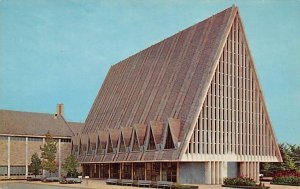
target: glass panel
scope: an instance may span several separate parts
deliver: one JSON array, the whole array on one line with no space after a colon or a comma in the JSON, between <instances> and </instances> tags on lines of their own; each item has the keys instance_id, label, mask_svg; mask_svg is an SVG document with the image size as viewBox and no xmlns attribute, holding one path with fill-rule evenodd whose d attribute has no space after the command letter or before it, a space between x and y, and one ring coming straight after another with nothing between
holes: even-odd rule
<instances>
[{"instance_id":1,"label":"glass panel","mask_svg":"<svg viewBox=\"0 0 300 189\"><path fill-rule=\"evenodd\" d=\"M110 170L111 176L110 174L111 178L115 179L119 179L120 177L119 178L120 168L120 164L118 163L114 163L110 165Z\"/></svg>"},{"instance_id":2,"label":"glass panel","mask_svg":"<svg viewBox=\"0 0 300 189\"><path fill-rule=\"evenodd\" d=\"M177 163L175 162L169 162L167 163L162 163L162 180L165 181L169 181L176 182L177 176Z\"/></svg>"},{"instance_id":3,"label":"glass panel","mask_svg":"<svg viewBox=\"0 0 300 189\"><path fill-rule=\"evenodd\" d=\"M146 168L147 180L158 181L160 180L160 163L146 163Z\"/></svg>"},{"instance_id":4,"label":"glass panel","mask_svg":"<svg viewBox=\"0 0 300 189\"><path fill-rule=\"evenodd\" d=\"M145 163L134 163L133 166L133 172L134 180L145 180Z\"/></svg>"},{"instance_id":5,"label":"glass panel","mask_svg":"<svg viewBox=\"0 0 300 189\"><path fill-rule=\"evenodd\" d=\"M106 179L109 178L109 164L100 164L100 178Z\"/></svg>"},{"instance_id":6,"label":"glass panel","mask_svg":"<svg viewBox=\"0 0 300 189\"><path fill-rule=\"evenodd\" d=\"M7 176L8 168L7 166L0 166L0 176Z\"/></svg>"},{"instance_id":7,"label":"glass panel","mask_svg":"<svg viewBox=\"0 0 300 189\"><path fill-rule=\"evenodd\" d=\"M26 167L24 166L11 166L10 169L10 175L13 176L21 176L26 174Z\"/></svg>"},{"instance_id":8,"label":"glass panel","mask_svg":"<svg viewBox=\"0 0 300 189\"><path fill-rule=\"evenodd\" d=\"M131 176L132 168L132 164L130 163L124 163L122 166L122 179L133 179L131 178L132 174Z\"/></svg>"}]
</instances>

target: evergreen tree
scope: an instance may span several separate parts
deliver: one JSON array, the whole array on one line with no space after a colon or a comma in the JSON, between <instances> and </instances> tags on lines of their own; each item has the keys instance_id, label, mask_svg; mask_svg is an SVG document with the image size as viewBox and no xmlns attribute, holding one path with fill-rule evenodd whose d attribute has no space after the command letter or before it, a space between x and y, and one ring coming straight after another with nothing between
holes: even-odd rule
<instances>
[{"instance_id":1,"label":"evergreen tree","mask_svg":"<svg viewBox=\"0 0 300 189\"><path fill-rule=\"evenodd\" d=\"M42 152L41 154L42 162L42 168L48 171L50 174L55 172L57 169L56 161L55 161L57 149L56 144L57 146L57 143L49 133L49 131L46 135L46 137L44 145L41 147L40 148Z\"/></svg>"},{"instance_id":2,"label":"evergreen tree","mask_svg":"<svg viewBox=\"0 0 300 189\"><path fill-rule=\"evenodd\" d=\"M299 146L295 145L288 144L290 151L290 156L292 159L294 163L295 169L299 171L300 171L300 144Z\"/></svg>"},{"instance_id":3,"label":"evergreen tree","mask_svg":"<svg viewBox=\"0 0 300 189\"><path fill-rule=\"evenodd\" d=\"M79 164L78 163L77 159L76 158L72 153L70 156L69 156L65 159L65 163L63 165L63 169L67 172L67 176L69 177L73 177L73 178L78 176L77 168Z\"/></svg>"},{"instance_id":4,"label":"evergreen tree","mask_svg":"<svg viewBox=\"0 0 300 189\"><path fill-rule=\"evenodd\" d=\"M292 170L296 170L300 171L300 144L299 146L295 145L287 144L282 143L284 144L279 144L279 147L283 162L265 163L261 163L261 167L260 171L266 176L271 176L275 173L279 171Z\"/></svg>"},{"instance_id":5,"label":"evergreen tree","mask_svg":"<svg viewBox=\"0 0 300 189\"><path fill-rule=\"evenodd\" d=\"M283 162L279 164L280 168L280 170L290 170L295 169L295 164L291 156L292 154L291 150L290 149L289 145L284 144L280 144L279 146L281 154L283 161Z\"/></svg>"},{"instance_id":6,"label":"evergreen tree","mask_svg":"<svg viewBox=\"0 0 300 189\"><path fill-rule=\"evenodd\" d=\"M29 167L29 171L33 174L35 175L35 177L41 173L42 166L41 165L41 160L38 155L37 153L34 153L31 158L31 163Z\"/></svg>"}]
</instances>

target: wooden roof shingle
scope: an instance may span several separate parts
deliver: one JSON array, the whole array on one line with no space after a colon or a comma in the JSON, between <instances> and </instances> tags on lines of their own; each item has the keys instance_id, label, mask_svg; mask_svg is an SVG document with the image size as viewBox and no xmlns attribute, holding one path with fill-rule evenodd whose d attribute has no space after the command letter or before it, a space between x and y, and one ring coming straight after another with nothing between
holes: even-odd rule
<instances>
[{"instance_id":1,"label":"wooden roof shingle","mask_svg":"<svg viewBox=\"0 0 300 189\"><path fill-rule=\"evenodd\" d=\"M80 134L82 129L83 129L84 125L84 123L76 122L67 122L67 123L72 131L74 135L76 135Z\"/></svg>"},{"instance_id":2,"label":"wooden roof shingle","mask_svg":"<svg viewBox=\"0 0 300 189\"><path fill-rule=\"evenodd\" d=\"M74 135L72 130L61 115L48 114L44 113L23 112L19 111L4 110L0 110L0 134L15 135L43 136L48 132L54 137L71 137Z\"/></svg>"},{"instance_id":3,"label":"wooden roof shingle","mask_svg":"<svg viewBox=\"0 0 300 189\"><path fill-rule=\"evenodd\" d=\"M232 24L237 13L237 7L233 6L168 38L116 64L111 67L92 106L83 129L81 133L97 132L99 129L104 130L118 129L119 131L121 127L132 127L136 124L151 125L154 137L157 144L162 144L164 126L170 122L170 127L174 141L185 143L171 152L144 152L142 159L147 160L166 159L170 157L173 159L180 158L180 154L185 152L182 150L188 141L188 137L194 126L205 98L221 53ZM140 143L142 137L137 133ZM112 139L113 144L116 139Z\"/></svg>"}]
</instances>

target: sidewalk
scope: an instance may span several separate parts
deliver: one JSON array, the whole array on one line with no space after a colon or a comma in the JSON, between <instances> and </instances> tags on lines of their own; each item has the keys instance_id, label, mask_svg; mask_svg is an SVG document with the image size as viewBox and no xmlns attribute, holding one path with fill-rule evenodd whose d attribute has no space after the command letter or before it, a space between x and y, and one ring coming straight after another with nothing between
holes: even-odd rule
<instances>
[{"instance_id":1,"label":"sidewalk","mask_svg":"<svg viewBox=\"0 0 300 189\"><path fill-rule=\"evenodd\" d=\"M5 181L1 181L0 183L6 183L4 182L13 183L20 183L26 185L26 184L33 185L55 186L57 186L57 188L76 188L95 189L129 189L133 187L129 186L109 185L106 184L104 180L87 180L85 178L81 184L60 184L56 182L50 183L45 183L37 181L33 182L29 182L24 180ZM292 186L274 185L270 185L269 183L265 182L265 186L270 186L270 189L300 189L300 187L298 186ZM198 185L200 189L228 189L219 185ZM138 187L134 187L132 188L136 188Z\"/></svg>"}]
</instances>

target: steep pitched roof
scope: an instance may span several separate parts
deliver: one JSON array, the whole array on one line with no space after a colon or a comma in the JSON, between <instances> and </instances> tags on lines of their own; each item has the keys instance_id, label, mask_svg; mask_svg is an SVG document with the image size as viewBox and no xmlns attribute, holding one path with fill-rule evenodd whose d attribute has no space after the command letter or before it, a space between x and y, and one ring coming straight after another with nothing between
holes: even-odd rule
<instances>
[{"instance_id":1,"label":"steep pitched roof","mask_svg":"<svg viewBox=\"0 0 300 189\"><path fill-rule=\"evenodd\" d=\"M16 111L6 110L0 110L0 134L17 135L26 135L43 136L49 131L52 136L57 137L70 137L74 135L72 131L65 121L63 117L59 115L55 116L54 114L39 113L27 112Z\"/></svg>"},{"instance_id":2,"label":"steep pitched roof","mask_svg":"<svg viewBox=\"0 0 300 189\"><path fill-rule=\"evenodd\" d=\"M233 6L166 39L112 66L97 96L86 120L86 124L82 133L95 132L100 129L103 130L118 129L122 126L127 127L131 127L135 124L151 125L154 137L157 144L162 143L164 125L172 118L179 120L177 126L170 126L173 138L178 142L186 143L186 138L197 118L207 91L217 63L231 25L237 12L237 7ZM147 152L147 158L144 154L143 159L155 159L166 160L179 158L180 153L185 145L181 145L180 147L170 152Z\"/></svg>"}]
</instances>

